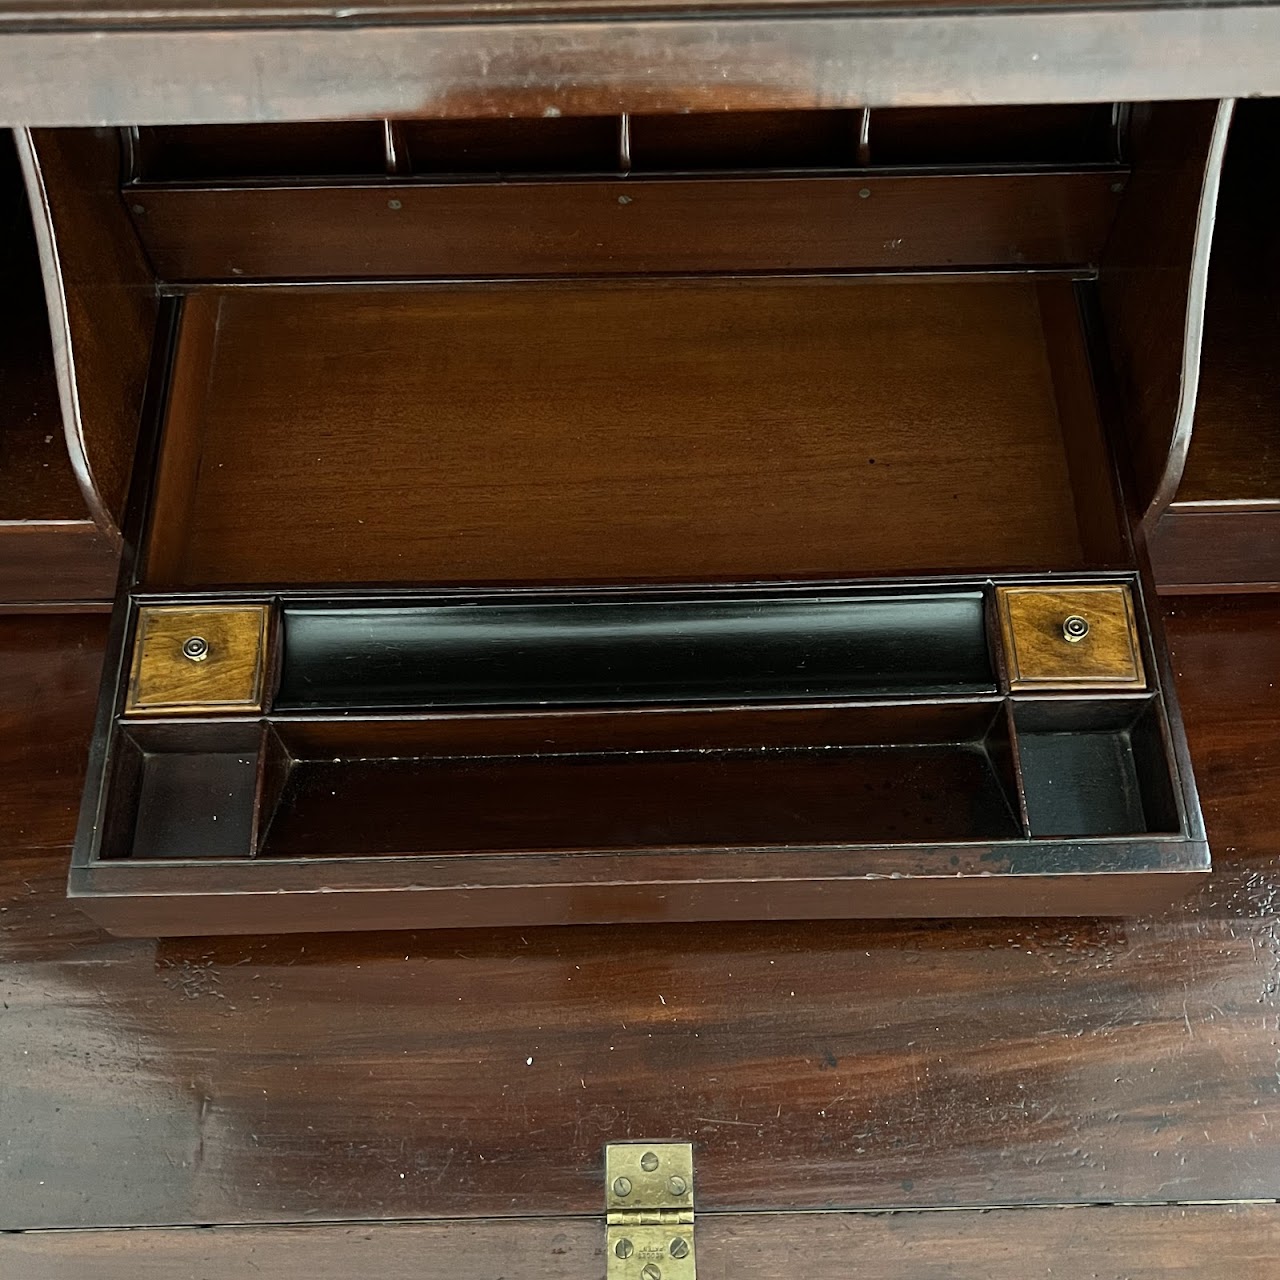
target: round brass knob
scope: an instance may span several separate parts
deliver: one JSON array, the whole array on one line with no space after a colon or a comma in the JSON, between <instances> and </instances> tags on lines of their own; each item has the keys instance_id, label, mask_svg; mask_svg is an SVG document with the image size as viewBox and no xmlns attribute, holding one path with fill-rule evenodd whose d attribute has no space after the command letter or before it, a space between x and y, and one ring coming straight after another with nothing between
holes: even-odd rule
<instances>
[{"instance_id":1,"label":"round brass knob","mask_svg":"<svg viewBox=\"0 0 1280 1280\"><path fill-rule=\"evenodd\" d=\"M209 643L204 637L196 635L187 638L183 643L181 649L183 656L190 661L197 662L203 661L208 657L210 649Z\"/></svg>"},{"instance_id":2,"label":"round brass knob","mask_svg":"<svg viewBox=\"0 0 1280 1280\"><path fill-rule=\"evenodd\" d=\"M1079 615L1071 615L1066 618L1062 625L1062 631L1065 640L1070 643L1077 643L1083 640L1088 634L1090 629L1088 621Z\"/></svg>"}]
</instances>

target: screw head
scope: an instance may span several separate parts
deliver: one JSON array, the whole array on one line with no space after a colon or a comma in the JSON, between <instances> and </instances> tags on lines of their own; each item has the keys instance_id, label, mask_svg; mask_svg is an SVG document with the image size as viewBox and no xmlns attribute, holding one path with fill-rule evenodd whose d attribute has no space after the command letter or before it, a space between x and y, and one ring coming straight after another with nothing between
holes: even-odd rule
<instances>
[{"instance_id":1,"label":"screw head","mask_svg":"<svg viewBox=\"0 0 1280 1280\"><path fill-rule=\"evenodd\" d=\"M633 1189L631 1180L623 1176L616 1178L613 1184L613 1190L616 1195L620 1197L626 1197L630 1195Z\"/></svg>"},{"instance_id":2,"label":"screw head","mask_svg":"<svg viewBox=\"0 0 1280 1280\"><path fill-rule=\"evenodd\" d=\"M622 1238L616 1242L614 1251L616 1256L620 1259L628 1259L634 1254L634 1244L630 1239Z\"/></svg>"},{"instance_id":3,"label":"screw head","mask_svg":"<svg viewBox=\"0 0 1280 1280\"><path fill-rule=\"evenodd\" d=\"M670 1241L669 1248L670 1255L674 1258L678 1259L682 1259L688 1256L690 1249L688 1241L682 1237L675 1237Z\"/></svg>"},{"instance_id":4,"label":"screw head","mask_svg":"<svg viewBox=\"0 0 1280 1280\"><path fill-rule=\"evenodd\" d=\"M658 1156L652 1152L646 1152L642 1157L640 1163L643 1170L647 1172L652 1172L658 1168L659 1162Z\"/></svg>"},{"instance_id":5,"label":"screw head","mask_svg":"<svg viewBox=\"0 0 1280 1280\"><path fill-rule=\"evenodd\" d=\"M209 654L209 643L204 637L196 635L187 638L183 643L181 649L183 656L190 661L197 662L205 661Z\"/></svg>"},{"instance_id":6,"label":"screw head","mask_svg":"<svg viewBox=\"0 0 1280 1280\"><path fill-rule=\"evenodd\" d=\"M655 1264L650 1263L645 1265L641 1272L642 1280L661 1280L661 1269Z\"/></svg>"},{"instance_id":7,"label":"screw head","mask_svg":"<svg viewBox=\"0 0 1280 1280\"><path fill-rule=\"evenodd\" d=\"M685 1179L679 1175L672 1175L668 1181L668 1188L673 1196L683 1196L688 1191L688 1185Z\"/></svg>"},{"instance_id":8,"label":"screw head","mask_svg":"<svg viewBox=\"0 0 1280 1280\"><path fill-rule=\"evenodd\" d=\"M1079 615L1071 615L1066 618L1062 625L1063 636L1070 643L1078 643L1088 635L1090 629L1088 621Z\"/></svg>"}]
</instances>

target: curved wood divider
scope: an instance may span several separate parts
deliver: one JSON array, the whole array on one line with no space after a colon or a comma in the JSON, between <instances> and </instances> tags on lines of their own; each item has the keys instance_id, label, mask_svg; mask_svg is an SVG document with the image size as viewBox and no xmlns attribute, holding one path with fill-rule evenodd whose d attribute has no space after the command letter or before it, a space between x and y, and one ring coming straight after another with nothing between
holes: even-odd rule
<instances>
[{"instance_id":1,"label":"curved wood divider","mask_svg":"<svg viewBox=\"0 0 1280 1280\"><path fill-rule=\"evenodd\" d=\"M1127 414L1138 513L1148 531L1176 494L1189 449L1198 388L1208 270L1221 173L1234 100L1217 102L1157 104L1137 131L1132 179L1102 264L1101 296Z\"/></svg>"},{"instance_id":2,"label":"curved wood divider","mask_svg":"<svg viewBox=\"0 0 1280 1280\"><path fill-rule=\"evenodd\" d=\"M17 130L15 136L37 237L51 332L56 375L68 453L75 476L95 524L118 545L157 308L154 275L134 235L119 194L119 144L113 131Z\"/></svg>"}]
</instances>

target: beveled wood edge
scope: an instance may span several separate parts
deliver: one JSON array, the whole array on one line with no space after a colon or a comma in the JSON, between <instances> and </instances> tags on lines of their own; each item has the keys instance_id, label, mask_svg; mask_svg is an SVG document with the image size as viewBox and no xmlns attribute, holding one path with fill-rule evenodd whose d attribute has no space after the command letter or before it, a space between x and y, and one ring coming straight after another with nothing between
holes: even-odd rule
<instances>
[{"instance_id":1,"label":"beveled wood edge","mask_svg":"<svg viewBox=\"0 0 1280 1280\"><path fill-rule=\"evenodd\" d=\"M330 119L679 112L696 109L766 109L1209 99L1280 94L1280 7L1268 3L1233 6L1134 8L1115 6L1025 12L924 10L908 15L865 13L795 17L720 17L392 25L169 30L131 29L18 31L0 35L0 124L61 126L254 122Z\"/></svg>"},{"instance_id":2,"label":"beveled wood edge","mask_svg":"<svg viewBox=\"0 0 1280 1280\"><path fill-rule=\"evenodd\" d=\"M15 128L14 138L35 233L52 343L55 374L67 451L73 473L94 523L115 548L122 544L121 531L98 488L89 462L79 399L72 333L58 240L40 161L29 129Z\"/></svg>"},{"instance_id":3,"label":"beveled wood edge","mask_svg":"<svg viewBox=\"0 0 1280 1280\"><path fill-rule=\"evenodd\" d=\"M1142 516L1142 523L1151 530L1175 497L1183 476L1190 446L1198 396L1209 269L1222 171L1235 103L1234 99L1225 99L1218 104L1200 194L1192 253L1186 311L1183 328L1182 367L1175 421L1167 460L1148 507Z\"/></svg>"},{"instance_id":4,"label":"beveled wood edge","mask_svg":"<svg viewBox=\"0 0 1280 1280\"><path fill-rule=\"evenodd\" d=\"M865 877L738 881L694 880L683 883L568 885L469 885L433 889L409 882L412 865L392 869L402 883L388 888L332 888L319 885L330 859L315 869L316 887L298 892L259 883L251 887L227 883L228 864L219 862L205 871L206 887L169 893L161 882L167 872L205 869L141 864L102 864L71 869L68 898L102 927L120 937L164 937L586 924L696 923L769 920L1088 917L1130 918L1166 908L1192 892L1209 874L1207 847L1193 842L1181 842L1197 858L1183 869L920 877ZM272 879L270 862L254 859L236 879ZM102 882L121 869L135 882L104 889Z\"/></svg>"}]
</instances>

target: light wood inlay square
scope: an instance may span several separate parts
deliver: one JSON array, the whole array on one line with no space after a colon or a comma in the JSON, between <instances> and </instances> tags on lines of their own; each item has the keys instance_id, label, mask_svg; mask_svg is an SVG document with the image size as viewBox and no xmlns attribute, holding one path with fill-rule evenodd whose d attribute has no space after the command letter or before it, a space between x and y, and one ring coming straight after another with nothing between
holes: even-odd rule
<instances>
[{"instance_id":1,"label":"light wood inlay square","mask_svg":"<svg viewBox=\"0 0 1280 1280\"><path fill-rule=\"evenodd\" d=\"M266 659L269 610L267 605L238 605L234 606L146 606L139 609L125 714L132 715L152 714L185 715L233 712L259 712L264 708Z\"/></svg>"},{"instance_id":2,"label":"light wood inlay square","mask_svg":"<svg viewBox=\"0 0 1280 1280\"><path fill-rule=\"evenodd\" d=\"M1011 690L1046 689L1140 689L1146 685L1130 588L1122 583L1055 587L998 587L996 595ZM1083 619L1088 631L1076 640L1068 639L1068 619Z\"/></svg>"}]
</instances>

